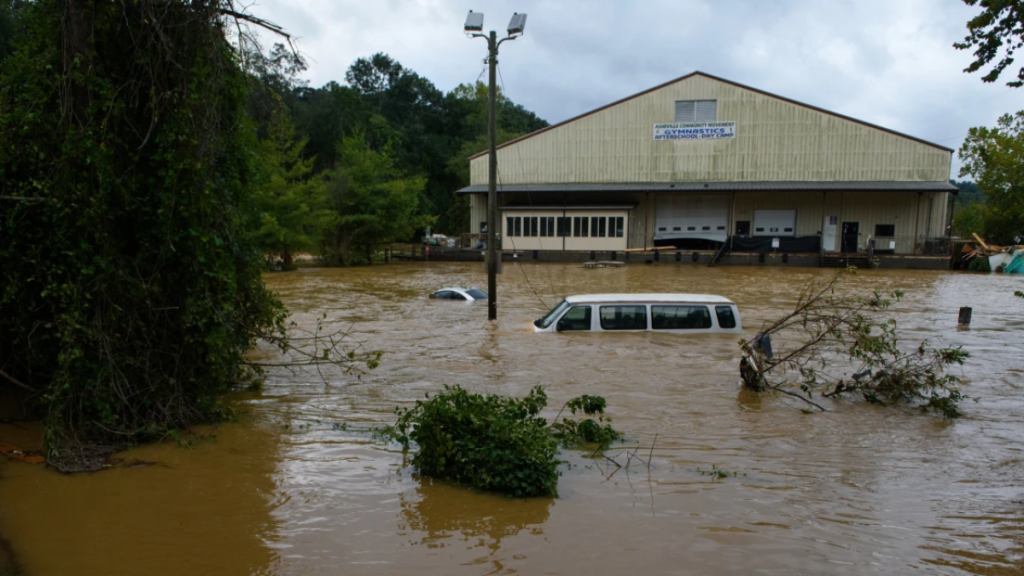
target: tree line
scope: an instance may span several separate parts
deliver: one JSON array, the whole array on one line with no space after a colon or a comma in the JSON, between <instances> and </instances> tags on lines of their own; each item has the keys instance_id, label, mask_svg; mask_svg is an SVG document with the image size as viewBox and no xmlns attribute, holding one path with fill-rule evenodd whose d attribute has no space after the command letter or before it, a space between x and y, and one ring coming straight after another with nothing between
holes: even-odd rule
<instances>
[{"instance_id":1,"label":"tree line","mask_svg":"<svg viewBox=\"0 0 1024 576\"><path fill-rule=\"evenodd\" d=\"M311 88L297 77L306 67L302 59L279 43L258 75L272 102L261 115L265 163L269 170L268 182L256 191L261 220L258 237L263 249L286 258L298 250L317 252L327 263L349 264L368 262L383 243L409 240L429 225L439 232L458 233L468 229L468 203L453 192L469 183L469 156L487 148L487 87L481 83L463 84L445 94L424 78L383 53L356 60L345 74L345 86L333 81L319 88ZM498 139L503 142L548 125L545 121L499 94L497 111Z\"/></svg>"}]
</instances>

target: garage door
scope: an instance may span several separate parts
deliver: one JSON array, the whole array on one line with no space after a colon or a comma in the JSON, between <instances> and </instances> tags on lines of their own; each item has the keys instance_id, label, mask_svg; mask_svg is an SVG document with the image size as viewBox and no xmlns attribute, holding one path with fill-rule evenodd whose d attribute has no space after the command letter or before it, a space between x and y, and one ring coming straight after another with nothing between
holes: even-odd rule
<instances>
[{"instance_id":1,"label":"garage door","mask_svg":"<svg viewBox=\"0 0 1024 576\"><path fill-rule=\"evenodd\" d=\"M662 195L657 197L654 240L687 239L702 239L724 242L727 236L728 212L728 197L724 195Z\"/></svg>"},{"instance_id":2,"label":"garage door","mask_svg":"<svg viewBox=\"0 0 1024 576\"><path fill-rule=\"evenodd\" d=\"M754 210L753 233L754 236L795 236L796 210Z\"/></svg>"}]
</instances>

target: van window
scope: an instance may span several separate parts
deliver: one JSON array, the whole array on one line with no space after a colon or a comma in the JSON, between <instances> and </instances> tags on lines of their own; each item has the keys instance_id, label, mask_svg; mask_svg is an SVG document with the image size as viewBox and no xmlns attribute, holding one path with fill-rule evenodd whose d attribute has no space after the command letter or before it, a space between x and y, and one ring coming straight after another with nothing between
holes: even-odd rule
<instances>
[{"instance_id":1,"label":"van window","mask_svg":"<svg viewBox=\"0 0 1024 576\"><path fill-rule=\"evenodd\" d=\"M534 323L536 327L543 328L548 328L554 320L558 316L570 306L565 300L563 300L544 316L538 319Z\"/></svg>"},{"instance_id":2,"label":"van window","mask_svg":"<svg viewBox=\"0 0 1024 576\"><path fill-rule=\"evenodd\" d=\"M652 305L652 329L706 329L712 326L710 312L706 306L696 305Z\"/></svg>"},{"instance_id":3,"label":"van window","mask_svg":"<svg viewBox=\"0 0 1024 576\"><path fill-rule=\"evenodd\" d=\"M602 330L646 330L647 326L646 315L646 307L643 305L622 305L618 306L600 306L600 322Z\"/></svg>"},{"instance_id":4,"label":"van window","mask_svg":"<svg viewBox=\"0 0 1024 576\"><path fill-rule=\"evenodd\" d=\"M591 328L591 306L577 306L569 309L562 317L559 321L557 329L560 331L589 331Z\"/></svg>"},{"instance_id":5,"label":"van window","mask_svg":"<svg viewBox=\"0 0 1024 576\"><path fill-rule=\"evenodd\" d=\"M716 306L716 311L719 327L725 329L736 327L736 321L731 306Z\"/></svg>"}]
</instances>

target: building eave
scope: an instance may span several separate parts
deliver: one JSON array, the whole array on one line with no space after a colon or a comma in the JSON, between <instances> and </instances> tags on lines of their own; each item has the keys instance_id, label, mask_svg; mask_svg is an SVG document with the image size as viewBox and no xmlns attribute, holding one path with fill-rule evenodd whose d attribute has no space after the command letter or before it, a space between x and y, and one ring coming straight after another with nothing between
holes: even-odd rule
<instances>
[{"instance_id":1,"label":"building eave","mask_svg":"<svg viewBox=\"0 0 1024 576\"><path fill-rule=\"evenodd\" d=\"M958 193L958 188L949 182L939 181L734 181L730 182L634 182L612 183L562 183L540 184L506 184L498 187L498 193L535 193L540 194L602 192L707 192L714 193L737 192L762 192L795 191L844 192L947 192ZM487 193L487 185L471 185L457 191L458 194L478 194Z\"/></svg>"}]
</instances>

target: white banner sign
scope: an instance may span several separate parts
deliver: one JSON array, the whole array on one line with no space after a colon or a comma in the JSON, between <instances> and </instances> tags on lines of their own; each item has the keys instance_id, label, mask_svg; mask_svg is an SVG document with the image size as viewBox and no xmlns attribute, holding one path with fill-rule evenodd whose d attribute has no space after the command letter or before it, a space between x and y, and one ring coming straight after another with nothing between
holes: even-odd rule
<instances>
[{"instance_id":1,"label":"white banner sign","mask_svg":"<svg viewBox=\"0 0 1024 576\"><path fill-rule=\"evenodd\" d=\"M654 140L702 140L733 139L736 135L734 120L727 122L692 122L655 124L653 131Z\"/></svg>"}]
</instances>

